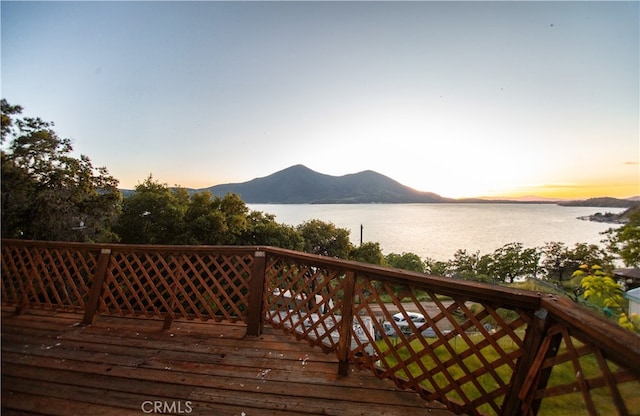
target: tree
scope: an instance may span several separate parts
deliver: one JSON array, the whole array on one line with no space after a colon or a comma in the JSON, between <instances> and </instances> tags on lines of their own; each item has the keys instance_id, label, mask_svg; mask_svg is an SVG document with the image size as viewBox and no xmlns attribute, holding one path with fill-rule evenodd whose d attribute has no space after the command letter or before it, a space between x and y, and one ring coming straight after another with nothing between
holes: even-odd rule
<instances>
[{"instance_id":1,"label":"tree","mask_svg":"<svg viewBox=\"0 0 640 416\"><path fill-rule=\"evenodd\" d=\"M477 268L480 256L478 252L469 255L465 249L460 249L454 253L454 258L448 262L448 268L453 275L453 277L460 278L467 280L475 280L477 276Z\"/></svg>"},{"instance_id":2,"label":"tree","mask_svg":"<svg viewBox=\"0 0 640 416\"><path fill-rule=\"evenodd\" d=\"M226 230L225 215L217 208L210 192L201 192L192 195L185 212L184 219L185 228L183 237L181 239L183 243L194 245L210 245L221 244L222 239L222 235Z\"/></svg>"},{"instance_id":3,"label":"tree","mask_svg":"<svg viewBox=\"0 0 640 416\"><path fill-rule=\"evenodd\" d=\"M117 225L117 231L123 242L134 244L178 244L184 237L184 215L187 209L183 199L179 198L180 192L172 192L167 185L156 182L151 175L143 182L137 185L134 194L124 200L122 207L122 212Z\"/></svg>"},{"instance_id":4,"label":"tree","mask_svg":"<svg viewBox=\"0 0 640 416\"><path fill-rule=\"evenodd\" d=\"M247 229L242 239L242 245L265 245L300 251L303 249L304 244L302 236L294 227L277 223L273 214L266 214L260 211L251 211L247 217Z\"/></svg>"},{"instance_id":5,"label":"tree","mask_svg":"<svg viewBox=\"0 0 640 416\"><path fill-rule=\"evenodd\" d=\"M569 256L572 262L579 265L586 264L597 264L607 272L613 270L613 261L612 256L595 244L576 243L573 249L569 251Z\"/></svg>"},{"instance_id":6,"label":"tree","mask_svg":"<svg viewBox=\"0 0 640 416\"><path fill-rule=\"evenodd\" d=\"M391 267L412 271L424 273L425 271L425 264L417 254L409 252L403 252L402 254L392 253L388 254L385 258L387 264Z\"/></svg>"},{"instance_id":7,"label":"tree","mask_svg":"<svg viewBox=\"0 0 640 416\"><path fill-rule=\"evenodd\" d=\"M237 245L242 243L241 237L247 232L248 226L247 217L249 210L244 202L237 194L227 193L223 198L215 197L214 202L214 207L222 213L224 219L225 229L219 237L220 244Z\"/></svg>"},{"instance_id":8,"label":"tree","mask_svg":"<svg viewBox=\"0 0 640 416\"><path fill-rule=\"evenodd\" d=\"M1 117L1 121L0 125L1 133L1 139L0 143L4 144L7 136L14 134L14 127L13 120L12 116L22 113L22 107L18 105L13 106L8 103L6 99L0 99Z\"/></svg>"},{"instance_id":9,"label":"tree","mask_svg":"<svg viewBox=\"0 0 640 416\"><path fill-rule=\"evenodd\" d=\"M2 142L9 141L7 151L2 150L2 237L8 237L46 240L107 242L115 240L116 236L112 233L111 228L119 213L121 197L116 179L109 175L106 168L95 168L85 154L77 158L70 156L73 150L70 139L61 139L53 129L53 123L45 122L39 118L15 118L23 109L19 106L12 106L2 99Z\"/></svg>"},{"instance_id":10,"label":"tree","mask_svg":"<svg viewBox=\"0 0 640 416\"><path fill-rule=\"evenodd\" d=\"M181 243L191 244L224 245L233 245L252 244L248 238L249 227L248 214L248 209L244 203L237 194L229 193L223 197L213 197L209 191L192 194L191 198L182 198L186 207L183 221L185 225L181 239Z\"/></svg>"},{"instance_id":11,"label":"tree","mask_svg":"<svg viewBox=\"0 0 640 416\"><path fill-rule=\"evenodd\" d=\"M640 267L640 205L630 209L628 222L620 228L607 230L607 234L609 235L608 246L611 251L619 256L627 267Z\"/></svg>"},{"instance_id":12,"label":"tree","mask_svg":"<svg viewBox=\"0 0 640 416\"><path fill-rule=\"evenodd\" d=\"M537 272L537 268L539 256L537 249L525 249L521 243L509 243L498 249L492 255L493 260L490 266L491 274L498 277L500 281L507 281L512 284L517 277L522 277L535 276Z\"/></svg>"},{"instance_id":13,"label":"tree","mask_svg":"<svg viewBox=\"0 0 640 416\"><path fill-rule=\"evenodd\" d=\"M494 259L491 255L483 255L478 258L476 266L476 280L480 282L489 283L496 283L496 276L493 271L492 268L494 264Z\"/></svg>"},{"instance_id":14,"label":"tree","mask_svg":"<svg viewBox=\"0 0 640 416\"><path fill-rule=\"evenodd\" d=\"M383 255L382 250L378 242L366 242L357 247L352 247L349 255L349 259L361 262L378 265L382 265L385 263L385 259Z\"/></svg>"},{"instance_id":15,"label":"tree","mask_svg":"<svg viewBox=\"0 0 640 416\"><path fill-rule=\"evenodd\" d=\"M596 264L590 266L583 264L579 269L574 272L573 276L581 279L582 296L591 302L603 306L603 312L610 317L618 316L618 322L622 327L635 332L640 332L640 322L637 316L630 316L626 313L624 305L624 299L622 286L604 272L602 267Z\"/></svg>"},{"instance_id":16,"label":"tree","mask_svg":"<svg viewBox=\"0 0 640 416\"><path fill-rule=\"evenodd\" d=\"M560 242L548 242L541 249L542 258L541 267L548 279L562 281L567 269L569 260L569 251L565 244Z\"/></svg>"},{"instance_id":17,"label":"tree","mask_svg":"<svg viewBox=\"0 0 640 416\"><path fill-rule=\"evenodd\" d=\"M550 242L540 249L541 253L541 269L546 274L547 278L560 281L571 279L574 272L578 269L581 264L599 264L606 268L611 268L611 257L605 252L597 246L592 244L577 243L573 249L569 249L565 244L558 242Z\"/></svg>"},{"instance_id":18,"label":"tree","mask_svg":"<svg viewBox=\"0 0 640 416\"><path fill-rule=\"evenodd\" d=\"M316 219L302 223L297 228L298 232L300 233L304 241L303 250L308 253L340 258L347 259L350 251L351 245L349 238L349 230L336 227L333 223L329 223Z\"/></svg>"},{"instance_id":19,"label":"tree","mask_svg":"<svg viewBox=\"0 0 640 416\"><path fill-rule=\"evenodd\" d=\"M450 262L441 261L435 260L431 258L426 258L424 262L425 268L425 272L434 275L444 276L448 276L452 274L450 267Z\"/></svg>"}]
</instances>

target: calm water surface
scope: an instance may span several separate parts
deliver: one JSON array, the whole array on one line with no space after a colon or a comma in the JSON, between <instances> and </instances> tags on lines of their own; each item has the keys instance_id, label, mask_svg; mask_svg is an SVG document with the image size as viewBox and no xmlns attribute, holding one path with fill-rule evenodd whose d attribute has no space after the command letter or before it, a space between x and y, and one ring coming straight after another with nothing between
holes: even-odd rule
<instances>
[{"instance_id":1,"label":"calm water surface","mask_svg":"<svg viewBox=\"0 0 640 416\"><path fill-rule=\"evenodd\" d=\"M445 261L451 259L458 249L488 254L508 243L519 242L526 247L541 247L552 241L562 242L571 247L576 243L600 244L603 237L600 233L617 225L605 224L581 220L577 218L600 212L622 212L624 209L610 208L564 207L552 204L351 204L309 205L247 204L250 209L275 214L277 222L295 226L312 219L319 219L350 230L353 244L360 243L360 226L363 226L363 241L379 242L385 254L392 253L413 252L422 257Z\"/></svg>"}]
</instances>

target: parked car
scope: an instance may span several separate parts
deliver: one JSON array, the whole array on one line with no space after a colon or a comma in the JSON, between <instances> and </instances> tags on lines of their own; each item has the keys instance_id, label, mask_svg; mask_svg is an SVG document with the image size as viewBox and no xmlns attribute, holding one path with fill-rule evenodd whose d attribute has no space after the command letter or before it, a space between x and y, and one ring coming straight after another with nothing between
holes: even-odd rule
<instances>
[{"instance_id":1,"label":"parked car","mask_svg":"<svg viewBox=\"0 0 640 416\"><path fill-rule=\"evenodd\" d=\"M393 320L400 331L406 335L412 335L412 328L408 322L407 317L412 321L417 329L421 329L427 321L422 314L414 312L408 312L404 313L398 313L392 316ZM394 337L398 335L394 326L391 322L386 321L381 323L384 334L388 337ZM438 335L432 327L423 328L420 333L424 338L437 338ZM441 333L448 334L451 330L441 330ZM381 335L377 333L377 339L381 339Z\"/></svg>"},{"instance_id":2,"label":"parked car","mask_svg":"<svg viewBox=\"0 0 640 416\"><path fill-rule=\"evenodd\" d=\"M412 322L413 322L418 326L426 322L425 318L422 314L414 312L406 312L406 314ZM409 326L407 319L403 313L397 313L392 317L398 326Z\"/></svg>"},{"instance_id":3,"label":"parked car","mask_svg":"<svg viewBox=\"0 0 640 416\"><path fill-rule=\"evenodd\" d=\"M411 334L412 330L408 322L407 317L414 323L416 327L422 326L426 321L423 315L419 313L413 312L406 312L405 314L401 313L398 313L392 316L393 321L400 330L402 332L406 334ZM382 323L382 329L386 336L391 337L397 336L396 330L394 326L391 322L386 321ZM380 334L377 334L377 339L381 338Z\"/></svg>"}]
</instances>

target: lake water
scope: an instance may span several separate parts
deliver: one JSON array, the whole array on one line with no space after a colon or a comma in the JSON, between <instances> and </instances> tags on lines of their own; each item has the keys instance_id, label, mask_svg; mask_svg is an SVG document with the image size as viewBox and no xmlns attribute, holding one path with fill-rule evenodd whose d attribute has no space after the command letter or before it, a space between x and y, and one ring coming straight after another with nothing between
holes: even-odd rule
<instances>
[{"instance_id":1,"label":"lake water","mask_svg":"<svg viewBox=\"0 0 640 416\"><path fill-rule=\"evenodd\" d=\"M458 249L465 249L471 253L478 251L482 254L489 254L506 244L514 242L522 243L526 247L542 247L548 242L562 242L571 248L577 243L599 244L604 237L600 233L617 225L599 223L577 219L598 212L621 212L625 209L613 208L565 207L552 204L457 204L338 204L320 205L306 204L300 205L248 204L248 208L275 215L277 222L295 226L312 219L319 219L350 230L351 242L357 245L360 241L360 227L363 226L363 241L379 242L384 254L412 252L423 258L445 261L450 260Z\"/></svg>"}]
</instances>

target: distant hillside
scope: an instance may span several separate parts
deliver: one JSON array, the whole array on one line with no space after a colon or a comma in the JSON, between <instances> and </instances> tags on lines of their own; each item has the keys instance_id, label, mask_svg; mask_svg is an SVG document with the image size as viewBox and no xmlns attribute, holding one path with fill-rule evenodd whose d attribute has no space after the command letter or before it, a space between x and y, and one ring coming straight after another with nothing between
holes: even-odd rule
<instances>
[{"instance_id":1,"label":"distant hillside","mask_svg":"<svg viewBox=\"0 0 640 416\"><path fill-rule=\"evenodd\" d=\"M639 211L640 211L640 203L634 206L625 210L624 212L617 214L609 212L601 213L599 212L588 216L578 217L579 219L584 220L607 223L620 224L625 224L629 222L631 215Z\"/></svg>"},{"instance_id":2,"label":"distant hillside","mask_svg":"<svg viewBox=\"0 0 640 416\"><path fill-rule=\"evenodd\" d=\"M628 208L636 206L640 203L636 198L625 199L621 199L608 197L602 197L598 198L592 198L584 200L566 201L558 203L559 205L564 206L598 207L621 208Z\"/></svg>"},{"instance_id":3,"label":"distant hillside","mask_svg":"<svg viewBox=\"0 0 640 416\"><path fill-rule=\"evenodd\" d=\"M268 203L291 204L314 203L418 203L453 202L453 200L445 198L433 193L421 192L405 186L390 178L370 170L342 176L334 176L318 173L302 165L296 165L262 178L257 178L247 182L218 185L199 190L208 190L214 195L223 196L230 192L238 194L246 203Z\"/></svg>"}]
</instances>

